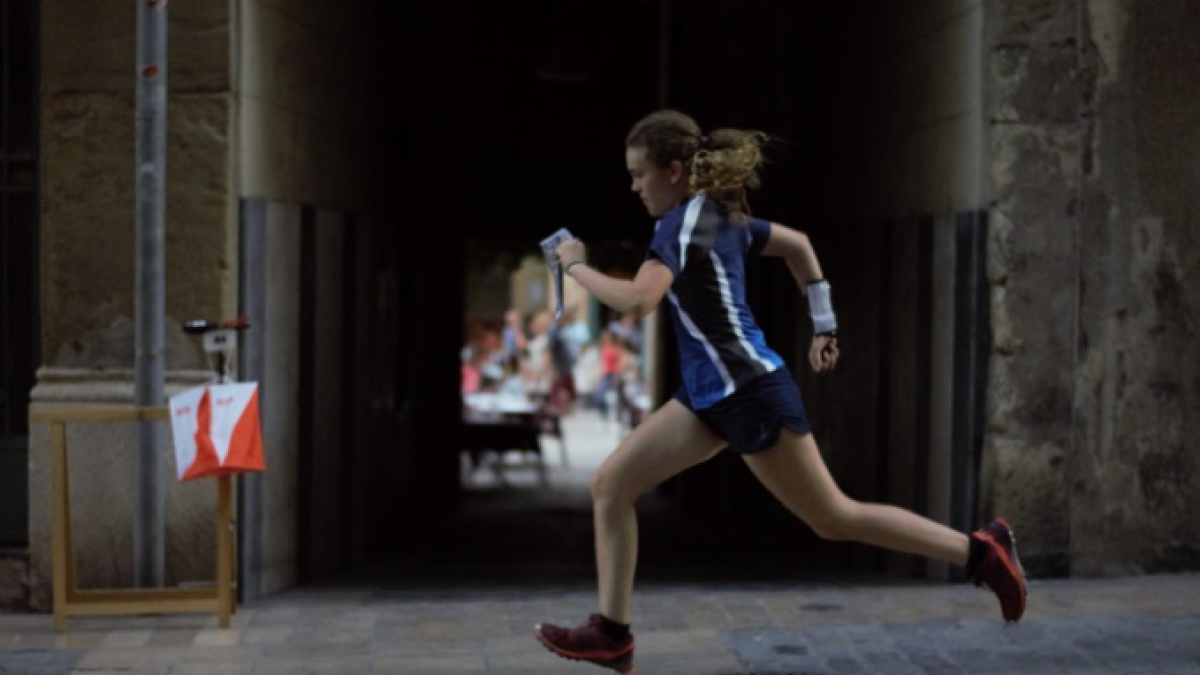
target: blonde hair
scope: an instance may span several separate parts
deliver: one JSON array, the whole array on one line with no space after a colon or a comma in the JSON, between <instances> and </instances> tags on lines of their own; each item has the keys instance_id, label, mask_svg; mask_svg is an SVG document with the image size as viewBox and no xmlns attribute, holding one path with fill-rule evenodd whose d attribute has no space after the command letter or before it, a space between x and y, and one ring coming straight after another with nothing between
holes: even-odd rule
<instances>
[{"instance_id":1,"label":"blonde hair","mask_svg":"<svg viewBox=\"0 0 1200 675\"><path fill-rule=\"evenodd\" d=\"M664 169L674 161L680 161L689 171L689 187L692 193L704 195L719 203L731 222L742 223L749 219L748 190L758 188L761 183L759 172L765 161L763 148L771 138L761 131L728 128L716 129L705 136L693 118L676 110L663 110L652 113L640 120L633 126L626 139L625 146L645 148L647 159Z\"/></svg>"}]
</instances>

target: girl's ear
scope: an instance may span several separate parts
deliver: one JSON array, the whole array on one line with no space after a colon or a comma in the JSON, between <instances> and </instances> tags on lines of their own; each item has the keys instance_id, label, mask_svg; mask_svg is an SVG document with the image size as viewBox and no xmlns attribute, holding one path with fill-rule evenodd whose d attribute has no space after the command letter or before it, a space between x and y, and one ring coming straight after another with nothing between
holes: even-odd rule
<instances>
[{"instance_id":1,"label":"girl's ear","mask_svg":"<svg viewBox=\"0 0 1200 675\"><path fill-rule=\"evenodd\" d=\"M671 184L677 184L678 182L686 177L686 168L680 160L672 160L668 168L668 173Z\"/></svg>"}]
</instances>

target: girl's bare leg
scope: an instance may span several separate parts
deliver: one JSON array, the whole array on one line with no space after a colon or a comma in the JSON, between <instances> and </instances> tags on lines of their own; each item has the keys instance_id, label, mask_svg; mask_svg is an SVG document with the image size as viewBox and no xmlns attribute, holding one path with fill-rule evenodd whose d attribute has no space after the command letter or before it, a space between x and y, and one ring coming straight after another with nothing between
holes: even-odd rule
<instances>
[{"instance_id":1,"label":"girl's bare leg","mask_svg":"<svg viewBox=\"0 0 1200 675\"><path fill-rule=\"evenodd\" d=\"M824 539L856 541L936 559L963 566L967 563L969 550L968 536L903 509L887 505L858 502L842 493L827 469L811 434L800 436L785 428L778 443L769 450L745 457L745 461L755 475L779 501Z\"/></svg>"},{"instance_id":2,"label":"girl's bare leg","mask_svg":"<svg viewBox=\"0 0 1200 675\"><path fill-rule=\"evenodd\" d=\"M607 459L598 470L592 481L600 608L601 613L613 621L630 623L630 606L637 556L637 525L635 505L638 498L665 480L715 455L725 445L701 420L677 401L671 400L637 427Z\"/></svg>"}]
</instances>

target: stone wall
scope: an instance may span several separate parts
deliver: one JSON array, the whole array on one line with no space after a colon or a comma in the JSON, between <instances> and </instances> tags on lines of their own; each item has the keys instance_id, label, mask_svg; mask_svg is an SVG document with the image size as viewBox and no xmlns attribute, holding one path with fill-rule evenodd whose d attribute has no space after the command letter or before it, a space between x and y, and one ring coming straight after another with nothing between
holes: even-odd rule
<instances>
[{"instance_id":1,"label":"stone wall","mask_svg":"<svg viewBox=\"0 0 1200 675\"><path fill-rule=\"evenodd\" d=\"M133 364L132 327L122 327L134 314L134 112L136 12L126 4L109 1L89 3L49 3L41 9L42 71L41 132L42 180L42 351L48 365L74 365L82 354L91 367L128 368ZM166 311L170 327L195 316L214 316L233 306L232 260L234 208L229 169L231 116L228 6L208 3L171 7L168 63L167 244ZM175 340L168 354L168 369L204 366L199 347Z\"/></svg>"},{"instance_id":2,"label":"stone wall","mask_svg":"<svg viewBox=\"0 0 1200 675\"><path fill-rule=\"evenodd\" d=\"M1065 471L1073 449L1071 423L1072 396L1074 391L1077 206L1080 148L1086 140L1079 110L1091 76L1079 61L1076 8L1074 3L1054 2L998 3L988 14L990 178L995 196L990 212L989 272L994 337L984 491L985 510L1004 515L1021 528L1022 554L1028 569L1035 573L1066 573L1069 568L1069 513Z\"/></svg>"},{"instance_id":3,"label":"stone wall","mask_svg":"<svg viewBox=\"0 0 1200 675\"><path fill-rule=\"evenodd\" d=\"M1091 119L1081 159L1081 188L1079 196L1077 370L1073 411L1076 452L1070 464L1072 571L1084 575L1200 568L1200 529L1195 526L1195 512L1200 503L1200 461L1191 444L1200 431L1200 349L1195 340L1200 294L1189 281L1200 269L1200 199L1195 189L1200 177L1200 96L1193 85L1200 73L1200 5L1180 0L1149 4L1130 1L1117 3L1087 2L1084 27L1089 38L1088 61L1096 80L1084 107Z\"/></svg>"},{"instance_id":4,"label":"stone wall","mask_svg":"<svg viewBox=\"0 0 1200 675\"><path fill-rule=\"evenodd\" d=\"M1198 430L1194 415L1200 396L1200 357L1192 335L1200 297L1184 280L1200 265L1197 199L1200 99L1191 83L1200 71L1200 49L1193 37L1200 28L1200 9L1193 3L1080 2L997 3L989 13L987 34L992 90L990 111L991 171L995 194L990 264L994 334L987 479L989 505L1023 523L1023 554L1034 573L1109 574L1194 568L1200 564L1200 535L1191 516L1200 500L1195 454L1186 445Z\"/></svg>"}]
</instances>

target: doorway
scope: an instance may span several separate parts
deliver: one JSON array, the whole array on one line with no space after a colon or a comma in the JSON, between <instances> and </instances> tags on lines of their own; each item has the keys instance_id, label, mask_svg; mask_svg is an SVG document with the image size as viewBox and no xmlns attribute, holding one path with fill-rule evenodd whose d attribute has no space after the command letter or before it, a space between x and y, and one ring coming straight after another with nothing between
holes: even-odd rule
<instances>
[{"instance_id":1,"label":"doorway","mask_svg":"<svg viewBox=\"0 0 1200 675\"><path fill-rule=\"evenodd\" d=\"M33 0L12 0L0 8L0 547L24 547L28 538L28 406L36 368L40 362L38 280L39 273L37 123L37 3Z\"/></svg>"}]
</instances>

